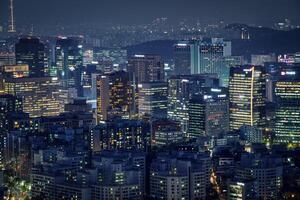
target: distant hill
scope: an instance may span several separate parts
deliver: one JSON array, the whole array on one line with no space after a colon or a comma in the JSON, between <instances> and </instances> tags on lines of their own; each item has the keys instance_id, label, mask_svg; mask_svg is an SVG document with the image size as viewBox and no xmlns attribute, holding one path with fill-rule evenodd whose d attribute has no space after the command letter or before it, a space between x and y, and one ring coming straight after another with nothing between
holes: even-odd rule
<instances>
[{"instance_id":1,"label":"distant hill","mask_svg":"<svg viewBox=\"0 0 300 200\"><path fill-rule=\"evenodd\" d=\"M232 51L233 55L244 55L248 57L252 54L265 54L272 53L279 54L299 52L300 50L300 29L295 29L290 31L286 31L276 30L268 28L250 27L246 25L233 25L229 25L227 28L237 29L246 28L250 34L251 40L239 40L241 39L232 40ZM173 58L173 45L177 42L173 40L158 40L156 41L151 41L132 46L127 47L129 57L130 56L136 54L143 54L150 53L159 54L166 60Z\"/></svg>"},{"instance_id":2,"label":"distant hill","mask_svg":"<svg viewBox=\"0 0 300 200\"><path fill-rule=\"evenodd\" d=\"M135 45L131 46L130 46L126 48L128 52L128 56L131 56L137 54L157 54L161 55L164 60L172 59L173 57L173 45L177 42L173 40L158 40L156 41L151 41Z\"/></svg>"},{"instance_id":3,"label":"distant hill","mask_svg":"<svg viewBox=\"0 0 300 200\"><path fill-rule=\"evenodd\" d=\"M246 25L241 25L233 24L226 27L230 29L240 30L243 28L249 32L250 36L250 40L233 40L232 43L233 48L232 51L234 55L244 55L248 56L252 54L261 54L274 53L278 54L291 53L295 52L300 51L300 29L296 29L288 31L276 30L268 28L250 27Z\"/></svg>"}]
</instances>

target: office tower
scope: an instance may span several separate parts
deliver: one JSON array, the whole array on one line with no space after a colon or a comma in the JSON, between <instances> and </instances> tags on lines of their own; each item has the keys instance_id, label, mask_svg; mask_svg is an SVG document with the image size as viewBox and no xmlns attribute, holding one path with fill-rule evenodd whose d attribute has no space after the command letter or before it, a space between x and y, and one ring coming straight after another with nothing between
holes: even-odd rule
<instances>
[{"instance_id":1,"label":"office tower","mask_svg":"<svg viewBox=\"0 0 300 200\"><path fill-rule=\"evenodd\" d=\"M132 80L135 80L136 83L151 82L159 82L164 81L164 63L162 60L161 56L157 55L135 55L129 59L128 62L127 70L130 74L132 76Z\"/></svg>"},{"instance_id":2,"label":"office tower","mask_svg":"<svg viewBox=\"0 0 300 200\"><path fill-rule=\"evenodd\" d=\"M16 42L15 49L16 61L17 65L22 65L27 64L29 67L29 73L31 77L40 77L44 76L45 72L45 66L47 59L45 56L45 49L44 44L42 44L38 38L28 37L26 38L21 38L17 44Z\"/></svg>"},{"instance_id":3,"label":"office tower","mask_svg":"<svg viewBox=\"0 0 300 200\"><path fill-rule=\"evenodd\" d=\"M213 38L209 39L205 39L201 41L193 41L190 46L191 56L191 74L198 74L213 73L217 74L220 80L222 86L227 86L228 82L229 73L229 69L225 62L224 57L231 55L231 42L226 42L220 38Z\"/></svg>"},{"instance_id":4,"label":"office tower","mask_svg":"<svg viewBox=\"0 0 300 200\"><path fill-rule=\"evenodd\" d=\"M83 93L83 97L87 98L89 100L95 100L96 98L95 91L96 93L96 87L93 87L96 82L96 74L101 74L101 71L97 69L97 65L91 64L93 65L89 65L85 66L83 70L82 71L82 76L81 74L82 81Z\"/></svg>"},{"instance_id":5,"label":"office tower","mask_svg":"<svg viewBox=\"0 0 300 200\"><path fill-rule=\"evenodd\" d=\"M153 82L151 83L144 83L138 84L138 115L140 119L144 118L149 119L162 119L167 117L167 109L168 99L167 97L168 87L167 83L163 82Z\"/></svg>"},{"instance_id":6,"label":"office tower","mask_svg":"<svg viewBox=\"0 0 300 200\"><path fill-rule=\"evenodd\" d=\"M23 106L23 111L30 114L30 117L53 116L57 116L60 112L63 112L63 107L65 105L61 101L59 97L59 81L55 78L48 77L30 78L5 78L4 89L5 93L13 95L22 98Z\"/></svg>"},{"instance_id":7,"label":"office tower","mask_svg":"<svg viewBox=\"0 0 300 200\"><path fill-rule=\"evenodd\" d=\"M216 75L204 74L206 75L181 75L171 76L168 81L168 118L178 121L181 123L182 130L185 135L188 127L188 103L192 95L201 92L203 87L219 87L219 80Z\"/></svg>"},{"instance_id":8,"label":"office tower","mask_svg":"<svg viewBox=\"0 0 300 200\"><path fill-rule=\"evenodd\" d=\"M181 156L179 152L177 155L175 154L158 155L157 158L152 161L150 168L150 199L190 199L192 200L197 199L206 199L206 189L209 183L210 171L210 159L208 155L204 154L186 153L182 153Z\"/></svg>"},{"instance_id":9,"label":"office tower","mask_svg":"<svg viewBox=\"0 0 300 200\"><path fill-rule=\"evenodd\" d=\"M251 55L251 64L257 66L264 66L264 63L269 62L276 62L277 60L275 54L271 54L267 55Z\"/></svg>"},{"instance_id":10,"label":"office tower","mask_svg":"<svg viewBox=\"0 0 300 200\"><path fill-rule=\"evenodd\" d=\"M275 89L275 84L277 81L281 76L281 69L283 69L287 68L288 64L284 63L272 62L266 62L264 65L264 66L266 70L266 98L267 102L270 102L274 103L275 101L275 92L274 87Z\"/></svg>"},{"instance_id":11,"label":"office tower","mask_svg":"<svg viewBox=\"0 0 300 200\"><path fill-rule=\"evenodd\" d=\"M132 112L133 96L132 88L128 73L123 71L119 71L105 76L101 75L97 76L97 113L98 122L108 120L118 116L124 118L130 118L131 112Z\"/></svg>"},{"instance_id":12,"label":"office tower","mask_svg":"<svg viewBox=\"0 0 300 200\"><path fill-rule=\"evenodd\" d=\"M268 155L252 154L244 154L241 156L241 160L238 164L236 171L235 178L239 180L251 180L249 181L255 180L256 184L256 189L255 191L258 199L264 199L268 200L277 199L282 185L283 165L281 158L272 157Z\"/></svg>"},{"instance_id":13,"label":"office tower","mask_svg":"<svg viewBox=\"0 0 300 200\"><path fill-rule=\"evenodd\" d=\"M14 0L9 0L9 12L8 27L8 32L11 33L15 33L16 31L15 23L14 12Z\"/></svg>"},{"instance_id":14,"label":"office tower","mask_svg":"<svg viewBox=\"0 0 300 200\"><path fill-rule=\"evenodd\" d=\"M183 142L184 140L183 134L181 130L179 130L175 127L167 127L169 128L165 128L159 131L156 131L155 134L155 144L152 144L159 147L166 146L173 144L177 144Z\"/></svg>"},{"instance_id":15,"label":"office tower","mask_svg":"<svg viewBox=\"0 0 300 200\"><path fill-rule=\"evenodd\" d=\"M174 65L175 65L173 74L176 75L187 75L191 74L191 58L190 45L188 41L181 41L176 44L175 44L173 48L174 58Z\"/></svg>"},{"instance_id":16,"label":"office tower","mask_svg":"<svg viewBox=\"0 0 300 200\"><path fill-rule=\"evenodd\" d=\"M203 94L194 96L190 99L188 107L189 120L188 129L188 137L193 138L197 138L200 136L210 136L217 135L221 133L225 133L229 131L229 105L227 92L225 88L204 88Z\"/></svg>"},{"instance_id":17,"label":"office tower","mask_svg":"<svg viewBox=\"0 0 300 200\"><path fill-rule=\"evenodd\" d=\"M260 66L238 66L230 69L229 95L230 107L230 130L238 130L241 126L245 125L256 126L263 129L265 124L265 89L266 75L264 67Z\"/></svg>"},{"instance_id":18,"label":"office tower","mask_svg":"<svg viewBox=\"0 0 300 200\"><path fill-rule=\"evenodd\" d=\"M298 66L291 66L289 67L284 67L279 70L279 74L276 82L274 88L276 106L275 107L275 125L274 123L275 141L276 143L293 144L300 144L300 94L299 96L300 90L300 71Z\"/></svg>"},{"instance_id":19,"label":"office tower","mask_svg":"<svg viewBox=\"0 0 300 200\"><path fill-rule=\"evenodd\" d=\"M79 42L78 40L79 39L62 37L57 39L56 44L55 54L55 58L57 70L57 76L61 79L63 86L67 88L70 87L77 88L75 89L80 90L80 74L83 63L83 57L82 46Z\"/></svg>"},{"instance_id":20,"label":"office tower","mask_svg":"<svg viewBox=\"0 0 300 200\"><path fill-rule=\"evenodd\" d=\"M90 145L91 150L95 153L98 153L104 150L137 150L137 149L141 150L145 150L147 145L150 140L150 126L147 122L139 120L118 119L114 119L114 120L99 124L91 130L90 135L91 140Z\"/></svg>"},{"instance_id":21,"label":"office tower","mask_svg":"<svg viewBox=\"0 0 300 200\"><path fill-rule=\"evenodd\" d=\"M156 120L152 122L151 127L152 127L151 134L151 144L158 147L165 146L182 142L184 139L184 135L183 133L179 122L166 119L162 119L160 120Z\"/></svg>"}]
</instances>

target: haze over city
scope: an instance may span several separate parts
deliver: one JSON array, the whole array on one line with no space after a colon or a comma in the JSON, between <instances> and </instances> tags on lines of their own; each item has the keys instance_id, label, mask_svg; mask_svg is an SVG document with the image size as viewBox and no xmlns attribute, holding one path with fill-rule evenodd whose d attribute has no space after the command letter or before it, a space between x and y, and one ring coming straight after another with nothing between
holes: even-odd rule
<instances>
[{"instance_id":1,"label":"haze over city","mask_svg":"<svg viewBox=\"0 0 300 200\"><path fill-rule=\"evenodd\" d=\"M0 200L206 200L300 200L300 0L104 0L0 0Z\"/></svg>"}]
</instances>

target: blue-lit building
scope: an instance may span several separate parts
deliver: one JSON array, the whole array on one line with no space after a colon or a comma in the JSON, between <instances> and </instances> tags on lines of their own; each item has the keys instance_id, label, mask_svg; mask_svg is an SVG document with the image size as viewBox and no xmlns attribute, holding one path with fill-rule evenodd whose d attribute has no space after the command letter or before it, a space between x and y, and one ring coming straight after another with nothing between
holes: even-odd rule
<instances>
[{"instance_id":1,"label":"blue-lit building","mask_svg":"<svg viewBox=\"0 0 300 200\"><path fill-rule=\"evenodd\" d=\"M215 74L208 74L202 75L196 74L194 75L181 75L171 76L168 81L168 118L178 121L181 123L182 130L185 135L187 133L188 125L188 103L193 94L200 93L203 87L219 87L219 80Z\"/></svg>"},{"instance_id":2,"label":"blue-lit building","mask_svg":"<svg viewBox=\"0 0 300 200\"><path fill-rule=\"evenodd\" d=\"M225 56L231 56L231 42L227 42L220 38L211 38L207 39L203 39L202 41L195 41L191 42L190 48L191 56L191 74L197 74L216 73L220 79L221 85L226 86L228 85L229 73L229 68L225 61Z\"/></svg>"},{"instance_id":3,"label":"blue-lit building","mask_svg":"<svg viewBox=\"0 0 300 200\"><path fill-rule=\"evenodd\" d=\"M188 127L188 136L191 138L197 138L201 136L210 136L217 135L221 133L226 133L229 129L229 110L228 93L226 88L203 88L202 94L196 95L191 98L189 102L188 109L189 122Z\"/></svg>"},{"instance_id":4,"label":"blue-lit building","mask_svg":"<svg viewBox=\"0 0 300 200\"><path fill-rule=\"evenodd\" d=\"M70 87L77 88L75 89L80 90L79 86L81 86L80 78L83 64L83 53L82 46L77 38L70 38L62 37L57 39L56 43L55 54L55 59L57 76L61 79L63 86L67 88ZM79 91L76 92L80 93Z\"/></svg>"}]
</instances>

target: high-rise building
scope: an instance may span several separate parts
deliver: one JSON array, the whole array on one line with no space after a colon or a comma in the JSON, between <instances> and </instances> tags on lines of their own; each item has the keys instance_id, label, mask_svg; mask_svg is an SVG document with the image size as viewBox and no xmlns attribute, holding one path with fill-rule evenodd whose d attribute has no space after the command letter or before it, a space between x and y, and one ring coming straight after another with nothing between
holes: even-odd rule
<instances>
[{"instance_id":1,"label":"high-rise building","mask_svg":"<svg viewBox=\"0 0 300 200\"><path fill-rule=\"evenodd\" d=\"M146 146L150 139L150 128L149 123L141 120L116 119L115 119L114 120L99 124L90 131L90 148L94 153L98 153L104 150L145 150Z\"/></svg>"},{"instance_id":2,"label":"high-rise building","mask_svg":"<svg viewBox=\"0 0 300 200\"><path fill-rule=\"evenodd\" d=\"M162 119L160 120L156 120L152 122L151 126L152 130L151 139L151 144L157 146L162 146L179 143L183 141L184 137L180 124L176 121L166 119Z\"/></svg>"},{"instance_id":3,"label":"high-rise building","mask_svg":"<svg viewBox=\"0 0 300 200\"><path fill-rule=\"evenodd\" d=\"M166 82L153 82L151 83L142 83L138 85L138 114L139 118L145 118L158 119L167 118L167 111L168 97L167 99L168 86Z\"/></svg>"},{"instance_id":4,"label":"high-rise building","mask_svg":"<svg viewBox=\"0 0 300 200\"><path fill-rule=\"evenodd\" d=\"M251 180L249 181L255 180L256 184L256 188L255 192L256 192L257 199L264 199L268 200L277 199L281 188L282 184L283 163L281 158L272 157L268 155L264 156L259 154L245 154L241 156L241 160L237 167L235 177L239 180Z\"/></svg>"},{"instance_id":5,"label":"high-rise building","mask_svg":"<svg viewBox=\"0 0 300 200\"><path fill-rule=\"evenodd\" d=\"M182 156L179 152L178 155L159 155L156 159L152 161L150 168L150 195L151 199L189 199L193 200L198 199L206 199L206 189L209 183L210 171L210 160L209 156L205 154L183 153L182 152Z\"/></svg>"},{"instance_id":6,"label":"high-rise building","mask_svg":"<svg viewBox=\"0 0 300 200\"><path fill-rule=\"evenodd\" d=\"M245 125L256 126L260 128L264 128L265 122L265 102L266 100L265 95L265 91L266 75L264 67L260 66L241 66L237 67L230 68L229 96L230 104L230 130L238 130L241 126Z\"/></svg>"},{"instance_id":7,"label":"high-rise building","mask_svg":"<svg viewBox=\"0 0 300 200\"><path fill-rule=\"evenodd\" d=\"M18 98L12 95L6 94L2 95L0 95L0 128L1 132L5 130L7 127L7 114L10 113L15 113L22 112L23 108L22 107L22 102L21 98Z\"/></svg>"},{"instance_id":8,"label":"high-rise building","mask_svg":"<svg viewBox=\"0 0 300 200\"><path fill-rule=\"evenodd\" d=\"M187 75L191 74L191 58L190 45L188 41L181 41L174 45L173 49L174 55L174 65L175 65L173 74L176 75Z\"/></svg>"},{"instance_id":9,"label":"high-rise building","mask_svg":"<svg viewBox=\"0 0 300 200\"><path fill-rule=\"evenodd\" d=\"M15 49L16 61L17 65L21 65L26 64L29 66L29 73L31 77L40 77L44 76L45 72L45 65L47 61L47 59L45 56L45 49L44 44L41 43L38 38L26 37L28 38L21 38L17 44L16 42Z\"/></svg>"},{"instance_id":10,"label":"high-rise building","mask_svg":"<svg viewBox=\"0 0 300 200\"><path fill-rule=\"evenodd\" d=\"M63 37L57 39L56 46L55 55L57 76L60 78L64 87L73 87L78 89L79 91L80 84L81 86L80 79L81 70L83 63L83 57L82 46L79 42L78 39L72 38L67 38Z\"/></svg>"},{"instance_id":11,"label":"high-rise building","mask_svg":"<svg viewBox=\"0 0 300 200\"><path fill-rule=\"evenodd\" d=\"M151 55L147 54L149 55L135 55L131 58L128 61L127 71L129 72L132 77L132 78L136 83L151 82L159 82L164 81L164 63L160 55Z\"/></svg>"},{"instance_id":12,"label":"high-rise building","mask_svg":"<svg viewBox=\"0 0 300 200\"><path fill-rule=\"evenodd\" d=\"M200 93L203 87L219 87L219 80L216 75L204 74L206 75L183 75L171 76L168 82L168 118L178 121L181 123L183 133L187 134L188 122L188 103L192 95L195 94Z\"/></svg>"},{"instance_id":13,"label":"high-rise building","mask_svg":"<svg viewBox=\"0 0 300 200\"><path fill-rule=\"evenodd\" d=\"M195 138L201 136L210 136L217 135L221 133L225 133L229 131L229 105L227 92L225 88L203 88L203 94L193 96L189 102L188 109L189 118L188 131L188 137Z\"/></svg>"},{"instance_id":14,"label":"high-rise building","mask_svg":"<svg viewBox=\"0 0 300 200\"><path fill-rule=\"evenodd\" d=\"M23 106L23 111L30 114L30 117L51 116L55 116L62 112L63 112L63 107L64 105L62 101L59 97L60 95L59 90L60 86L57 78L45 77L41 77L37 78L5 78L4 83L4 89L5 93L13 95L22 98Z\"/></svg>"},{"instance_id":15,"label":"high-rise building","mask_svg":"<svg viewBox=\"0 0 300 200\"><path fill-rule=\"evenodd\" d=\"M0 169L2 169L4 165L5 151L5 150L7 146L7 134L9 123L8 114L22 112L22 103L21 99L16 97L12 95L0 95Z\"/></svg>"},{"instance_id":16,"label":"high-rise building","mask_svg":"<svg viewBox=\"0 0 300 200\"><path fill-rule=\"evenodd\" d=\"M193 41L190 46L191 56L191 74L200 74L213 73L217 74L220 79L222 86L227 86L228 82L229 73L229 69L226 63L224 58L231 55L231 42L227 42L220 38L212 38L208 39L205 39L201 41Z\"/></svg>"},{"instance_id":17,"label":"high-rise building","mask_svg":"<svg viewBox=\"0 0 300 200\"><path fill-rule=\"evenodd\" d=\"M107 120L117 116L128 119L131 115L133 110L133 92L131 82L129 79L129 74L123 71L119 71L105 76L101 75L97 76L97 113L98 122Z\"/></svg>"},{"instance_id":18,"label":"high-rise building","mask_svg":"<svg viewBox=\"0 0 300 200\"><path fill-rule=\"evenodd\" d=\"M102 152L98 158L95 158L93 164L97 168L99 172L98 177L98 182L92 186L92 199L121 199L119 200L131 199L136 200L145 198L146 162L146 158L144 154L140 152L129 152L105 151L107 152Z\"/></svg>"},{"instance_id":19,"label":"high-rise building","mask_svg":"<svg viewBox=\"0 0 300 200\"><path fill-rule=\"evenodd\" d=\"M275 124L274 122L275 141L276 143L295 144L300 144L300 83L300 71L298 66L291 66L289 67L285 67L281 68L278 72L278 77L275 84L274 88L275 100L276 104L275 109Z\"/></svg>"}]
</instances>

